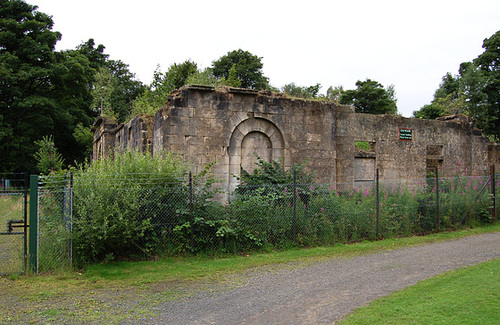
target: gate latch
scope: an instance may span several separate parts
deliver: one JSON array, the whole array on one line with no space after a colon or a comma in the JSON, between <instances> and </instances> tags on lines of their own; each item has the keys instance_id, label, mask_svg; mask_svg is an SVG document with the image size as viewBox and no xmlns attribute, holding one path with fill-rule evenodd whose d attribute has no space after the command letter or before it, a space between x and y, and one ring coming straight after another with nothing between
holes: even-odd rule
<instances>
[{"instance_id":1,"label":"gate latch","mask_svg":"<svg viewBox=\"0 0 500 325\"><path fill-rule=\"evenodd\" d=\"M24 220L9 220L7 223L7 233L12 233L14 229L12 228L23 228L25 227Z\"/></svg>"}]
</instances>

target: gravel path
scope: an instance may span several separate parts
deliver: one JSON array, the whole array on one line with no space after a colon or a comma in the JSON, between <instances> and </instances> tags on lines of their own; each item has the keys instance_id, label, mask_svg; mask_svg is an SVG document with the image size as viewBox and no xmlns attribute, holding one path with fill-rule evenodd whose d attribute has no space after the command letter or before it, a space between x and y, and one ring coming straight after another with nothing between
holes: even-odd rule
<instances>
[{"instance_id":1,"label":"gravel path","mask_svg":"<svg viewBox=\"0 0 500 325\"><path fill-rule=\"evenodd\" d=\"M410 286L422 280L453 269L486 261L500 256L500 233L491 233L433 244L422 245L396 250L344 259L329 260L308 265L255 271L225 285L214 285L212 290L202 290L192 296L160 304L157 308L158 317L155 322L163 324L330 324L334 323L353 310L373 300L387 295L394 291Z\"/></svg>"}]
</instances>

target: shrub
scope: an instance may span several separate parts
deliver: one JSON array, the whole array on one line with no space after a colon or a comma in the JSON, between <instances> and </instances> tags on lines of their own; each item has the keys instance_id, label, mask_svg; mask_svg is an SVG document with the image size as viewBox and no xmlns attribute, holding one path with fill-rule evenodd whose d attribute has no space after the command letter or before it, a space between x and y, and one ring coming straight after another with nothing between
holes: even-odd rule
<instances>
[{"instance_id":1,"label":"shrub","mask_svg":"<svg viewBox=\"0 0 500 325\"><path fill-rule=\"evenodd\" d=\"M78 169L74 176L74 210L73 231L75 258L78 265L103 260L110 257L126 257L156 253L153 248L158 247L158 242L177 224L187 221L187 211L189 196L188 187L186 183L187 166L179 157L169 153L156 154L153 158L149 154L129 151L122 154L117 153L113 159L99 160Z\"/></svg>"}]
</instances>

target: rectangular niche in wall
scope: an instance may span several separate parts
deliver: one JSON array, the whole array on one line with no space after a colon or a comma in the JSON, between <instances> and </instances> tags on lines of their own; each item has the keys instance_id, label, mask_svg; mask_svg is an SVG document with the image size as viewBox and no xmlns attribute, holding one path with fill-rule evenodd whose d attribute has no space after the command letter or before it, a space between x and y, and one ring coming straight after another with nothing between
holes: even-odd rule
<instances>
[{"instance_id":1,"label":"rectangular niche in wall","mask_svg":"<svg viewBox=\"0 0 500 325\"><path fill-rule=\"evenodd\" d=\"M443 149L443 145L428 145L426 148L426 166L427 174L432 173L434 173L436 169L440 169L442 166L444 160Z\"/></svg>"},{"instance_id":2,"label":"rectangular niche in wall","mask_svg":"<svg viewBox=\"0 0 500 325\"><path fill-rule=\"evenodd\" d=\"M376 171L376 162L375 141L357 140L355 142L354 176L355 186L359 189L367 188L371 188L375 179Z\"/></svg>"},{"instance_id":3,"label":"rectangular niche in wall","mask_svg":"<svg viewBox=\"0 0 500 325\"><path fill-rule=\"evenodd\" d=\"M375 165L375 157L355 157L354 164L354 171L355 185L359 188L368 188L372 187L375 177L376 172Z\"/></svg>"}]
</instances>

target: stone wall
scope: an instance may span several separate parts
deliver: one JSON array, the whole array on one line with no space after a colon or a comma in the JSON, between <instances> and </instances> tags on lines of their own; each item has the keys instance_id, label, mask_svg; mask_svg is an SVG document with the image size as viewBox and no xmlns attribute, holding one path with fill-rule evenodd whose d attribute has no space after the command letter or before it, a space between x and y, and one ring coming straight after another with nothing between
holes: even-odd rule
<instances>
[{"instance_id":1,"label":"stone wall","mask_svg":"<svg viewBox=\"0 0 500 325\"><path fill-rule=\"evenodd\" d=\"M148 117L137 117L128 122L117 125L112 119L105 117L99 117L94 125L93 159L99 159L105 157L112 157L115 151L121 152L127 149L136 149L142 152L149 152L153 155L153 148L152 144L153 138L153 119Z\"/></svg>"},{"instance_id":2,"label":"stone wall","mask_svg":"<svg viewBox=\"0 0 500 325\"><path fill-rule=\"evenodd\" d=\"M193 171L198 172L208 163L217 162L212 170L222 183L234 189L238 180L232 175L239 175L241 168L252 171L256 159L255 154L268 161L281 160L286 168L308 160L307 168L317 174L317 181L332 183L362 184L372 182L375 178L375 172L378 168L381 179L403 180L426 177L428 171L437 167L450 173L458 168L468 175L483 175L492 163L500 167L500 150L498 145L488 142L465 116L442 121L407 118L394 115L372 115L355 113L352 107L338 105L334 103L287 98L281 94L234 88L215 89L203 86L187 86L172 94L167 105L156 113L153 119L136 118L126 124L113 125L101 117L95 124L94 157L112 155L112 148L120 149L133 148L154 153L160 150L172 151L182 155L191 165ZM363 149L356 148L356 141L364 144Z\"/></svg>"}]
</instances>

